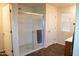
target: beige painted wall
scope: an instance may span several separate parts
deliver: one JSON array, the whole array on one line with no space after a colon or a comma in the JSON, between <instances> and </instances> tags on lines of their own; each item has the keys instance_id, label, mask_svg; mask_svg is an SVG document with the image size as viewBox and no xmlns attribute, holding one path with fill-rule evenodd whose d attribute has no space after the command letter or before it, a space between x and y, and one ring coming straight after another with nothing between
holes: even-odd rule
<instances>
[{"instance_id":1,"label":"beige painted wall","mask_svg":"<svg viewBox=\"0 0 79 59\"><path fill-rule=\"evenodd\" d=\"M44 32L46 32L45 36L46 34L46 46L48 46L52 44L57 43L64 45L65 44L65 40L73 35L74 28L74 26L72 27L73 29L72 28L71 32L65 32L61 30L61 19L60 16L61 18L61 13L64 12L68 12L72 14L71 16L72 18L72 26L75 21L76 9L76 8L75 4L71 5L63 4L65 5L61 4L63 5L58 4L60 5L55 4L57 5L53 4L46 4L46 29L45 27L46 31Z\"/></svg>"},{"instance_id":2,"label":"beige painted wall","mask_svg":"<svg viewBox=\"0 0 79 59\"><path fill-rule=\"evenodd\" d=\"M65 40L73 35L74 30L74 26L73 23L74 23L76 19L75 20L76 12L76 5L74 4L75 5L68 6L58 7L58 14L57 27L57 42L64 45L65 44ZM61 15L62 12L68 12L72 14L71 16L72 18L72 27L73 25L71 32L65 32L61 30L61 17L60 19Z\"/></svg>"},{"instance_id":3,"label":"beige painted wall","mask_svg":"<svg viewBox=\"0 0 79 59\"><path fill-rule=\"evenodd\" d=\"M2 10L0 6L0 51L4 50L3 49L3 36L2 25Z\"/></svg>"},{"instance_id":4,"label":"beige painted wall","mask_svg":"<svg viewBox=\"0 0 79 59\"><path fill-rule=\"evenodd\" d=\"M57 8L56 7L49 4L46 4L46 29L45 27L46 31L46 35L45 33L46 39L46 44L44 45L48 46L52 44L56 43L57 30Z\"/></svg>"},{"instance_id":5,"label":"beige painted wall","mask_svg":"<svg viewBox=\"0 0 79 59\"><path fill-rule=\"evenodd\" d=\"M4 43L3 36L3 30L2 19L2 6L3 8L6 4L7 3L2 4L4 3L0 3L0 51L4 50L4 45L3 41Z\"/></svg>"}]
</instances>

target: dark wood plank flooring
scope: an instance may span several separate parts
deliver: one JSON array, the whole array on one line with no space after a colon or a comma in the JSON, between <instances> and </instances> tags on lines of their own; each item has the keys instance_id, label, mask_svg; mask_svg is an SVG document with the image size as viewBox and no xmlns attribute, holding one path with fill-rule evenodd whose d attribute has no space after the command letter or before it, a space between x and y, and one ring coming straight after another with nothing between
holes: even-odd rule
<instances>
[{"instance_id":1,"label":"dark wood plank flooring","mask_svg":"<svg viewBox=\"0 0 79 59\"><path fill-rule=\"evenodd\" d=\"M59 44L55 43L57 44L54 44L46 48L41 49L37 51L27 55L28 56L64 56L64 45Z\"/></svg>"}]
</instances>

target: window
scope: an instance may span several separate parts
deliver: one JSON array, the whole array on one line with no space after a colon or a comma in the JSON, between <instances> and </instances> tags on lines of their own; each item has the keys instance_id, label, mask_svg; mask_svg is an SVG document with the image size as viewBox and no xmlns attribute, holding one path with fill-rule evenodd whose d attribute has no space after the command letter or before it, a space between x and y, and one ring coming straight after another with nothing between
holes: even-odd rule
<instances>
[{"instance_id":1,"label":"window","mask_svg":"<svg viewBox=\"0 0 79 59\"><path fill-rule=\"evenodd\" d=\"M70 32L72 29L72 17L71 13L67 12L65 12L61 14L61 30L64 31Z\"/></svg>"}]
</instances>

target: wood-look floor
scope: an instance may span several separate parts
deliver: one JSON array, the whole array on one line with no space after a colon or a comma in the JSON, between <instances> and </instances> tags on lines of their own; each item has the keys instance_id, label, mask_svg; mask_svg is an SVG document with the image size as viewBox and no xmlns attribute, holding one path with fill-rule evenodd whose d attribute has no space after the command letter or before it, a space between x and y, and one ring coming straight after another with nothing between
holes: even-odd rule
<instances>
[{"instance_id":1,"label":"wood-look floor","mask_svg":"<svg viewBox=\"0 0 79 59\"><path fill-rule=\"evenodd\" d=\"M28 56L64 56L64 45L59 44L55 43L57 44L54 44L46 48L41 49L37 51L27 55ZM0 56L8 56L4 53L0 53Z\"/></svg>"},{"instance_id":2,"label":"wood-look floor","mask_svg":"<svg viewBox=\"0 0 79 59\"><path fill-rule=\"evenodd\" d=\"M46 48L41 49L37 51L27 55L28 56L64 56L64 45L59 44L55 43L57 44L54 44Z\"/></svg>"}]
</instances>

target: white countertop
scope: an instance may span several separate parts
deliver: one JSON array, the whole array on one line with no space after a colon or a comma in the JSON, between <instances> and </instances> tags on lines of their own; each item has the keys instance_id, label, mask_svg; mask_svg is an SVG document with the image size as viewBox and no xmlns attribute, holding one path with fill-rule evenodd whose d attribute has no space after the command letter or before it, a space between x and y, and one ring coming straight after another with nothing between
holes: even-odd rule
<instances>
[{"instance_id":1,"label":"white countertop","mask_svg":"<svg viewBox=\"0 0 79 59\"><path fill-rule=\"evenodd\" d=\"M71 37L67 39L64 41L72 42L73 37Z\"/></svg>"}]
</instances>

